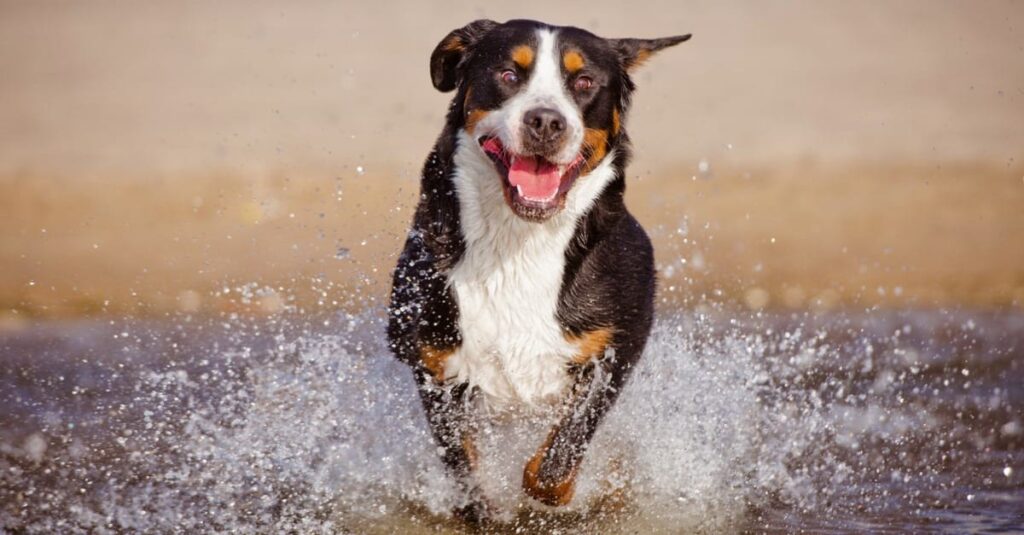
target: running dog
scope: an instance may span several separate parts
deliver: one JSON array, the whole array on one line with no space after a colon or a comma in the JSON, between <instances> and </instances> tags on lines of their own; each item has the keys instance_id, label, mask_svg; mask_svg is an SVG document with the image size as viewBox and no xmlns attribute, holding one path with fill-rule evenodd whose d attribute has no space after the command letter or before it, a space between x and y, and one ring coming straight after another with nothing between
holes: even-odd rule
<instances>
[{"instance_id":1,"label":"running dog","mask_svg":"<svg viewBox=\"0 0 1024 535\"><path fill-rule=\"evenodd\" d=\"M626 169L631 153L624 123L634 85L629 75L655 52L688 40L689 35L652 39L605 39L576 27L560 27L529 20L495 21L477 20L446 35L430 56L430 74L436 90L454 93L444 127L422 171L420 200L393 278L388 330L389 345L397 358L412 367L430 427L444 463L467 497L455 514L474 523L488 518L487 502L472 478L478 455L470 422L476 399L490 406L546 407L559 413L558 421L525 466L522 485L527 495L547 505L565 505L573 498L575 478L590 439L625 384L646 343L652 323L655 283L653 252L648 236L624 205Z\"/></svg>"}]
</instances>

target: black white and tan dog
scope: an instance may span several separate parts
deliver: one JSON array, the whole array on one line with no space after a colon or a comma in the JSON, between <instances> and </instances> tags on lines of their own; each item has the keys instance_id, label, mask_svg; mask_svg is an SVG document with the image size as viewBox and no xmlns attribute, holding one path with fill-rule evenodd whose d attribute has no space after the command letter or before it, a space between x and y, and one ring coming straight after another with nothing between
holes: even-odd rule
<instances>
[{"instance_id":1,"label":"black white and tan dog","mask_svg":"<svg viewBox=\"0 0 1024 535\"><path fill-rule=\"evenodd\" d=\"M388 335L394 355L413 368L429 423L447 469L465 493L465 502L454 513L473 522L487 518L487 503L473 477L478 454L470 421L475 407L526 407L559 412L558 420L524 468L522 487L529 496L547 505L565 505L572 499L576 475L588 444L602 419L616 399L643 350L652 322L655 282L653 249L645 232L623 204L630 145L624 124L634 86L629 74L655 52L687 40L689 35L655 39L604 39L576 27L560 27L529 20L495 21L478 20L448 34L431 54L430 71L434 87L443 92L455 91L444 127L422 170L420 202L393 278Z\"/></svg>"}]
</instances>

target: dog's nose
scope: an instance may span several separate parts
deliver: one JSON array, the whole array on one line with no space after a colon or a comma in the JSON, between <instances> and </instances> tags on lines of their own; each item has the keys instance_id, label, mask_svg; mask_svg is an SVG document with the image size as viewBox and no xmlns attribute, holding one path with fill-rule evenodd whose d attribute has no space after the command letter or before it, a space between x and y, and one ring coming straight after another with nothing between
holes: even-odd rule
<instances>
[{"instance_id":1,"label":"dog's nose","mask_svg":"<svg viewBox=\"0 0 1024 535\"><path fill-rule=\"evenodd\" d=\"M527 133L537 141L549 143L560 139L564 133L566 124L564 116L557 110L550 108L535 108L525 113L523 120Z\"/></svg>"}]
</instances>

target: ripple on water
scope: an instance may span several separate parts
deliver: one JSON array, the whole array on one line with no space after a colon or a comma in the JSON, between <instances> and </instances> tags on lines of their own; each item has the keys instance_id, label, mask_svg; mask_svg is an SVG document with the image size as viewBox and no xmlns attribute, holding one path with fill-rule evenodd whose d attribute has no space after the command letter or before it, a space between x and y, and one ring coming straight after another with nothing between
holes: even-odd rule
<instances>
[{"instance_id":1,"label":"ripple on water","mask_svg":"<svg viewBox=\"0 0 1024 535\"><path fill-rule=\"evenodd\" d=\"M581 470L576 497L569 507L556 511L531 504L519 490L522 466L546 433L542 423L495 422L481 430L482 483L509 530L546 532L552 529L663 532L817 529L841 531L900 525L951 529L1020 527L1024 377L1019 358L1024 334L1021 317L911 312L867 315L761 315L743 317L664 314L655 327L643 361L596 437ZM443 472L419 408L409 371L386 353L378 312L316 320L286 320L46 325L1 338L0 401L12 411L0 427L0 526L10 530L47 531L270 530L383 532L456 529L446 513L458 499Z\"/></svg>"}]
</instances>

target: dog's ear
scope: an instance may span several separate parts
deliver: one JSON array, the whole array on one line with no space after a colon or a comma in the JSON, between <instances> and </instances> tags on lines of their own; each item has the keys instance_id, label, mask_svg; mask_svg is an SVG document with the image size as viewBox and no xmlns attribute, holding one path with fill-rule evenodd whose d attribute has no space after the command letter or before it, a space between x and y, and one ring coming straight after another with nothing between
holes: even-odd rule
<instances>
[{"instance_id":1,"label":"dog's ear","mask_svg":"<svg viewBox=\"0 0 1024 535\"><path fill-rule=\"evenodd\" d=\"M620 61L626 70L630 70L642 64L653 54L665 48L673 46L691 39L691 34L676 36L652 39L637 39L633 38L609 39L613 47L618 53Z\"/></svg>"},{"instance_id":2,"label":"dog's ear","mask_svg":"<svg viewBox=\"0 0 1024 535\"><path fill-rule=\"evenodd\" d=\"M430 66L432 82L435 88L442 92L447 92L456 88L460 80L462 63L472 48L478 43L480 39L499 24L491 20L481 19L470 23L463 27L452 31L443 39L439 43L431 55Z\"/></svg>"}]
</instances>

